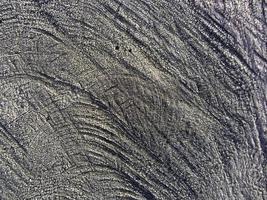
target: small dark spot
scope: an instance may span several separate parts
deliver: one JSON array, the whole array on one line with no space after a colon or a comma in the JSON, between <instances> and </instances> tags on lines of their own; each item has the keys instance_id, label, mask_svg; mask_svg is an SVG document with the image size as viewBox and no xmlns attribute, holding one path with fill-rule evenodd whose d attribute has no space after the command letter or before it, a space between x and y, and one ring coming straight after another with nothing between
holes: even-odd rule
<instances>
[{"instance_id":1,"label":"small dark spot","mask_svg":"<svg viewBox=\"0 0 267 200\"><path fill-rule=\"evenodd\" d=\"M51 119L50 115L47 115L46 119L47 121L51 120Z\"/></svg>"},{"instance_id":2,"label":"small dark spot","mask_svg":"<svg viewBox=\"0 0 267 200\"><path fill-rule=\"evenodd\" d=\"M190 121L186 121L186 125L187 127L191 127L191 122Z\"/></svg>"},{"instance_id":3,"label":"small dark spot","mask_svg":"<svg viewBox=\"0 0 267 200\"><path fill-rule=\"evenodd\" d=\"M1 20L0 18L0 25L3 21L2 18Z\"/></svg>"},{"instance_id":4,"label":"small dark spot","mask_svg":"<svg viewBox=\"0 0 267 200\"><path fill-rule=\"evenodd\" d=\"M115 46L115 50L119 50L119 46L117 46L119 45Z\"/></svg>"},{"instance_id":5,"label":"small dark spot","mask_svg":"<svg viewBox=\"0 0 267 200\"><path fill-rule=\"evenodd\" d=\"M130 52L128 53L132 53L132 49L127 50Z\"/></svg>"}]
</instances>

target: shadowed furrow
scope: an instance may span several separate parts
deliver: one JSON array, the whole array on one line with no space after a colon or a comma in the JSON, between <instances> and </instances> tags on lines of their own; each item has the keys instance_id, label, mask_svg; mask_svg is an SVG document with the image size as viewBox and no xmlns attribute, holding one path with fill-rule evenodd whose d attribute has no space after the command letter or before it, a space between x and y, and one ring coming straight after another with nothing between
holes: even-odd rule
<instances>
[{"instance_id":1,"label":"shadowed furrow","mask_svg":"<svg viewBox=\"0 0 267 200\"><path fill-rule=\"evenodd\" d=\"M174 199L194 200L211 199L247 200L252 199L263 200L267 198L266 183L267 128L266 91L267 86L266 29L266 5L265 1L247 0L236 0L230 1L216 0L156 0L128 0L57 1L53 0L1 0L0 8L0 199L6 200L27 199L133 199L139 200Z\"/></svg>"}]
</instances>

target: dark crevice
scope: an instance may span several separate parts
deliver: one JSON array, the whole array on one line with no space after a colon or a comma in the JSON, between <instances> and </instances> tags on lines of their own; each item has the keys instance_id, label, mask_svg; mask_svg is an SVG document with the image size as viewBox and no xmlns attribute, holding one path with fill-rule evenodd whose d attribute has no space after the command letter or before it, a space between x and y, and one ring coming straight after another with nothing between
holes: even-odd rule
<instances>
[{"instance_id":1,"label":"dark crevice","mask_svg":"<svg viewBox=\"0 0 267 200\"><path fill-rule=\"evenodd\" d=\"M120 48L117 44L115 47L115 50L119 50Z\"/></svg>"}]
</instances>

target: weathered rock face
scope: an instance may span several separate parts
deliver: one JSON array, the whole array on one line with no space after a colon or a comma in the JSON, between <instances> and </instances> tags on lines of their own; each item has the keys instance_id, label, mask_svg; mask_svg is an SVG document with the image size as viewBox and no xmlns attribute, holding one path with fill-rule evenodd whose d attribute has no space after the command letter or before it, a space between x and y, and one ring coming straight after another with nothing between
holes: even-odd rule
<instances>
[{"instance_id":1,"label":"weathered rock face","mask_svg":"<svg viewBox=\"0 0 267 200\"><path fill-rule=\"evenodd\" d=\"M20 199L147 199L172 200L177 199L192 200L196 199L215 200L267 200L266 180L267 144L267 102L266 5L265 0L234 0L230 1L218 0L156 0L91 0L0 0L0 199L7 200Z\"/></svg>"}]
</instances>

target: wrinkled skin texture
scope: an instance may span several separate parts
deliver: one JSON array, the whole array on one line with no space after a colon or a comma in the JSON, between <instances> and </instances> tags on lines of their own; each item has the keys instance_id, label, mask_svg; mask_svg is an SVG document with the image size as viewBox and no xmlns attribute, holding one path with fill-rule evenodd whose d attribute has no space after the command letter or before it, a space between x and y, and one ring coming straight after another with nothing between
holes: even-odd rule
<instances>
[{"instance_id":1,"label":"wrinkled skin texture","mask_svg":"<svg viewBox=\"0 0 267 200\"><path fill-rule=\"evenodd\" d=\"M194 0L147 0L91 0L0 0L0 199L6 200L27 199L133 199L236 200L266 200L267 119L266 114L267 63L266 50L266 3L262 0Z\"/></svg>"}]
</instances>

